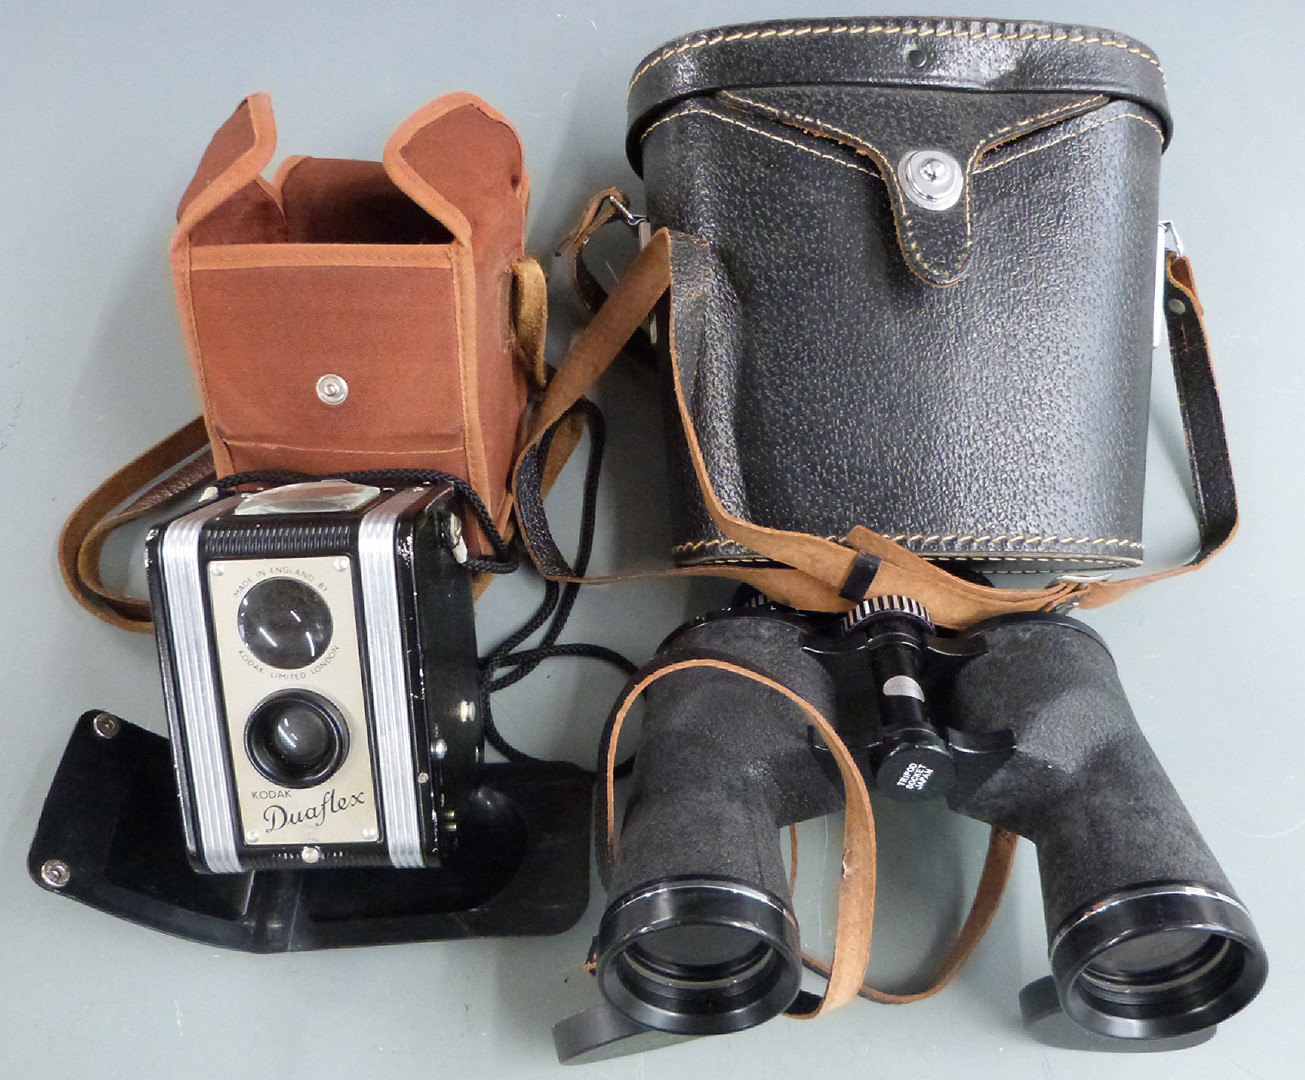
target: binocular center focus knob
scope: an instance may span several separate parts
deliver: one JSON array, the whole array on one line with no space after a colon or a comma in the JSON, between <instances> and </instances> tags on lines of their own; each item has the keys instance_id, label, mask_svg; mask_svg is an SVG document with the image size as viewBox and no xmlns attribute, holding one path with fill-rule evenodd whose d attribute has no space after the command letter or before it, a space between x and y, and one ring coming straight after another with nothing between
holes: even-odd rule
<instances>
[{"instance_id":1,"label":"binocular center focus knob","mask_svg":"<svg viewBox=\"0 0 1305 1080\"><path fill-rule=\"evenodd\" d=\"M953 788L956 778L956 765L944 740L934 732L921 730L898 730L887 734L871 753L870 764L877 789L895 798L906 800L923 799L946 794Z\"/></svg>"}]
</instances>

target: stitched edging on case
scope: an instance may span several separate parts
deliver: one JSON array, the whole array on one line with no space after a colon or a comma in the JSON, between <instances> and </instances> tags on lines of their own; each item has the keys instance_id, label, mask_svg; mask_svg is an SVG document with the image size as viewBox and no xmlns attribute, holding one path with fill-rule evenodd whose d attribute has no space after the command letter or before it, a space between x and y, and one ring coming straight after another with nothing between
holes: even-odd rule
<instances>
[{"instance_id":1,"label":"stitched edging on case","mask_svg":"<svg viewBox=\"0 0 1305 1080\"><path fill-rule=\"evenodd\" d=\"M629 84L631 90L647 72L669 58L691 50L713 47L732 42L806 36L875 34L929 37L950 37L974 40L1037 41L1118 48L1145 59L1157 68L1163 79L1164 71L1158 59L1132 41L1100 37L1079 32L1036 31L1014 32L978 32L935 23L917 26L888 23L862 24L841 23L783 28L774 27L749 31L739 30L701 39L687 41L665 50L645 63L634 73Z\"/></svg>"},{"instance_id":2,"label":"stitched edging on case","mask_svg":"<svg viewBox=\"0 0 1305 1080\"><path fill-rule=\"evenodd\" d=\"M921 266L930 273L947 275L960 272L971 257L974 240L972 221L971 179L974 164L982 154L1002 141L1001 137L1017 132L1041 121L1078 110L1099 101L1107 101L1106 95L1096 94L993 129L981 138L970 153L964 168L964 208L965 238L960 255L951 266L939 268L925 259L915 238L916 224L895 172L888 167L888 159L881 149L865 137L838 127L820 119L778 108L730 91L722 91L721 96L769 113L784 121L793 121L802 130L818 138L828 138L859 153L869 150L881 159L880 174L895 195L905 233L903 240ZM816 125L815 130L801 125Z\"/></svg>"},{"instance_id":3,"label":"stitched edging on case","mask_svg":"<svg viewBox=\"0 0 1305 1080\"><path fill-rule=\"evenodd\" d=\"M448 270L451 266L452 254L449 245L299 244L258 244L207 245L191 248L190 267L192 271L204 271L296 267L332 269L339 266L384 268L389 267Z\"/></svg>"},{"instance_id":4,"label":"stitched edging on case","mask_svg":"<svg viewBox=\"0 0 1305 1080\"><path fill-rule=\"evenodd\" d=\"M656 121L644 131L640 141L645 140L654 130L662 125L689 115L699 116L739 127L745 130L884 182L884 178L878 168L842 159L744 122L696 105L690 105L679 108ZM1058 144L1087 134L1117 120L1132 119L1144 123L1163 138L1162 130L1152 121L1136 113L1127 112L1030 148L987 165L979 164L973 170L975 175L994 171L1016 160L1034 154Z\"/></svg>"},{"instance_id":5,"label":"stitched edging on case","mask_svg":"<svg viewBox=\"0 0 1305 1080\"><path fill-rule=\"evenodd\" d=\"M987 164L978 163L973 170L974 175L983 174L1003 167L1015 161L1062 143L1078 138L1120 120L1133 119L1141 122L1152 129L1163 142L1164 134L1158 124L1146 117L1134 112L1123 112L1118 114L1060 135L1043 143L1009 155Z\"/></svg>"},{"instance_id":6,"label":"stitched edging on case","mask_svg":"<svg viewBox=\"0 0 1305 1080\"><path fill-rule=\"evenodd\" d=\"M1008 534L981 535L941 534L885 534L885 539L906 546L939 543L976 545L1006 543L1064 543L1082 547L1123 548L1142 551L1144 546L1142 541L1113 538L1077 538L1068 536ZM727 538L714 538L681 543L671 549L677 553L707 549L735 543ZM837 543L841 537L831 535L823 538Z\"/></svg>"}]
</instances>

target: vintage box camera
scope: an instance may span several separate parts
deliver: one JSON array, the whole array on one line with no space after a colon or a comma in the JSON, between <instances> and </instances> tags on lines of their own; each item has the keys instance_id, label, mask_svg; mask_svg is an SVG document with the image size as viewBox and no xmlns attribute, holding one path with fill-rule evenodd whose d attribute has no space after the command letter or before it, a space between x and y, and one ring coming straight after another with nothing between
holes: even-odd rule
<instances>
[{"instance_id":1,"label":"vintage box camera","mask_svg":"<svg viewBox=\"0 0 1305 1080\"><path fill-rule=\"evenodd\" d=\"M147 565L187 852L195 869L212 872L364 866L435 867L447 862L455 847L458 822L478 784L483 746L473 605L460 520L450 509L451 489L438 485L392 490L341 481L316 481L216 499L150 532Z\"/></svg>"}]
</instances>

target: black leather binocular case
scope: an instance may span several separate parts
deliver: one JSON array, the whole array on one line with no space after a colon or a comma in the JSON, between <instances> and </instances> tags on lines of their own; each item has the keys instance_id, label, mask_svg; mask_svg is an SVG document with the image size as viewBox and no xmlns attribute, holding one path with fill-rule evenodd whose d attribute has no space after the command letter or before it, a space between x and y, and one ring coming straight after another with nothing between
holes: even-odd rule
<instances>
[{"instance_id":1,"label":"black leather binocular case","mask_svg":"<svg viewBox=\"0 0 1305 1080\"><path fill-rule=\"evenodd\" d=\"M684 627L663 645L653 666L704 656L744 665L789 687L831 719L872 789L909 800L943 795L956 812L1032 839L1037 849L1055 997L1077 1029L1126 1042L1200 1040L1254 997L1266 978L1266 958L1251 921L1138 727L1104 642L1082 622L1054 614L1007 615L954 636L938 636L918 602L890 597L865 602L847 617L805 615L772 606L718 613ZM840 809L844 794L826 748L798 707L769 688L717 668L675 671L649 687L635 773L596 946L598 980L608 1003L638 1026L679 1034L720 1034L756 1025L788 1007L798 993L802 956L777 829ZM1110 1048L1110 1039L1088 1038L1086 1044Z\"/></svg>"},{"instance_id":2,"label":"black leather binocular case","mask_svg":"<svg viewBox=\"0 0 1305 1080\"><path fill-rule=\"evenodd\" d=\"M1159 171L1171 128L1162 72L1148 48L1110 31L1047 24L911 18L862 18L758 23L701 31L667 43L640 64L629 88L627 153L644 184L649 225L671 230L672 302L657 325L658 349L674 342L686 402L713 492L731 516L758 525L826 538L862 525L930 559L974 561L985 572L1103 573L1139 564L1151 357L1157 315ZM684 566L762 561L726 534L708 512L682 439L671 447L675 557Z\"/></svg>"}]
</instances>

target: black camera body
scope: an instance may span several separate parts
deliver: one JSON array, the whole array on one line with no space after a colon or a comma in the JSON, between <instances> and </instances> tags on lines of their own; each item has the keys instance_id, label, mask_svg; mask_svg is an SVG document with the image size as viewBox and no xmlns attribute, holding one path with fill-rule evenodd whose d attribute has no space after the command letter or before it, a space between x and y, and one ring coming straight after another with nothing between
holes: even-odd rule
<instances>
[{"instance_id":1,"label":"black camera body","mask_svg":"<svg viewBox=\"0 0 1305 1080\"><path fill-rule=\"evenodd\" d=\"M214 499L152 531L147 540L147 566L187 851L194 869L216 873L367 866L438 867L454 854L459 822L480 779L482 748L476 642L466 549L447 485L389 489L341 481L317 481Z\"/></svg>"}]
</instances>

